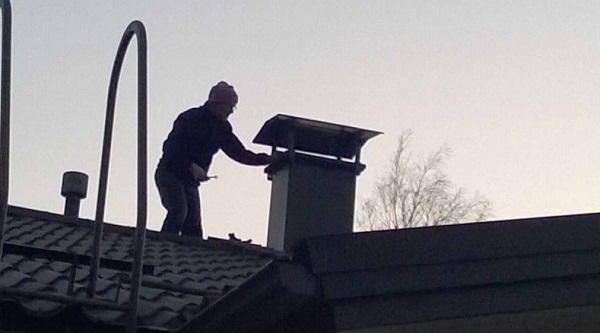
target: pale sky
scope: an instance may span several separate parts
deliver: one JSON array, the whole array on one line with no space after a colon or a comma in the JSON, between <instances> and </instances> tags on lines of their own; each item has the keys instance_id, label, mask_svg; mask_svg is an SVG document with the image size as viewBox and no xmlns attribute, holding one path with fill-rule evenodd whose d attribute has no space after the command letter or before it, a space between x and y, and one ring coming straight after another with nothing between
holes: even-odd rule
<instances>
[{"instance_id":1,"label":"pale sky","mask_svg":"<svg viewBox=\"0 0 600 333\"><path fill-rule=\"evenodd\" d=\"M425 153L446 144L454 153L445 168L452 182L485 196L494 204L494 220L591 212L598 212L600 204L600 135L597 127L600 122L600 1L395 1L216 1L30 0L13 2L13 36L10 204L62 214L65 200L59 195L63 171L76 170L90 174L88 198L82 202L81 216L94 219L108 83L117 47L126 26L135 19L144 22L148 37L148 110L149 114L148 155L148 228L158 230L165 215L152 178L164 141L178 113L205 102L210 87L222 79L234 85L240 96L239 108L230 119L236 133L249 149L267 153L270 149L250 143L266 119L281 113L386 132L365 145L362 158L368 169L358 178L358 199L369 196L403 130L412 130L415 150ZM204 235L226 238L228 233L265 244L271 186L262 168L239 165L219 152L210 171L220 179L201 185ZM108 222L134 226L136 213L136 44L133 40L123 68L118 97L106 212Z\"/></svg>"}]
</instances>

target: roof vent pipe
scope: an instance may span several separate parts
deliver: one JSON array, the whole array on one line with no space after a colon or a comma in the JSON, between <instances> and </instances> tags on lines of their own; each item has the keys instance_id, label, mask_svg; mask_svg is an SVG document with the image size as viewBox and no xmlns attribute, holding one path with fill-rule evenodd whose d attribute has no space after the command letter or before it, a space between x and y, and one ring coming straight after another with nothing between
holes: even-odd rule
<instances>
[{"instance_id":1,"label":"roof vent pipe","mask_svg":"<svg viewBox=\"0 0 600 333\"><path fill-rule=\"evenodd\" d=\"M87 196L88 179L89 179L88 175L84 173L75 171L66 171L63 175L61 195L66 198L64 213L65 216L77 218L79 216L80 202L83 199Z\"/></svg>"}]
</instances>

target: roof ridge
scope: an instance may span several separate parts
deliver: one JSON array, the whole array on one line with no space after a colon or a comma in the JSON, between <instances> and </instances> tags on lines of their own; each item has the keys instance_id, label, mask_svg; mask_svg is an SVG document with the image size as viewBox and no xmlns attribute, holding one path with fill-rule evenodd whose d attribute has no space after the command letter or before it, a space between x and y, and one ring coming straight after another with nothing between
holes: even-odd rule
<instances>
[{"instance_id":1,"label":"roof ridge","mask_svg":"<svg viewBox=\"0 0 600 333\"><path fill-rule=\"evenodd\" d=\"M220 248L225 247L231 248L231 249L245 253L250 253L274 259L283 260L291 260L291 254L289 253L278 251L277 250L260 245L237 239L223 239L214 237L210 237L204 242L206 242Z\"/></svg>"},{"instance_id":2,"label":"roof ridge","mask_svg":"<svg viewBox=\"0 0 600 333\"><path fill-rule=\"evenodd\" d=\"M8 215L17 215L47 220L55 222L64 222L64 223L77 225L79 221L83 221L93 223L94 221L88 219L78 218L71 217L60 214L47 211L36 210L34 209L11 205L8 205Z\"/></svg>"}]
</instances>

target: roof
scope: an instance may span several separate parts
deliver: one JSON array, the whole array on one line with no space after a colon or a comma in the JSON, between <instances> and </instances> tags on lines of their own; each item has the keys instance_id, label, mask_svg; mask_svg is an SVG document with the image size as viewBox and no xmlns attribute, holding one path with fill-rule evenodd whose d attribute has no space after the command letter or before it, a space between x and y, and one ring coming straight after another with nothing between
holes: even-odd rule
<instances>
[{"instance_id":1,"label":"roof","mask_svg":"<svg viewBox=\"0 0 600 333\"><path fill-rule=\"evenodd\" d=\"M271 319L276 316L296 326L304 322L308 331L318 322L325 327L318 332L348 331L367 332L374 328L392 332L392 326L403 327L397 331L424 332L480 332L484 324L490 332L511 331L517 321L530 328L529 332L571 332L591 325L592 329L579 331L598 332L600 324L600 281L600 213L561 216L372 232L312 237L296 248L293 262L275 261L238 288L240 292L230 293L204 313L202 327L211 332L276 332L285 330L285 324L274 324ZM261 318L262 323L253 322L253 328L240 327L232 318ZM325 310L312 312L308 308ZM287 313L277 312L286 307Z\"/></svg>"},{"instance_id":2,"label":"roof","mask_svg":"<svg viewBox=\"0 0 600 333\"><path fill-rule=\"evenodd\" d=\"M10 206L5 231L5 253L0 265L0 309L11 309L15 316L48 320L75 310L88 321L105 325L127 325L125 310L107 309L96 304L74 303L73 299L85 300L89 266L85 265L91 255L93 239L93 221L69 219L59 215ZM201 240L191 238L167 236L148 230L144 255L144 270L139 307L139 326L148 330L176 330L199 315L205 308L239 285L281 254L258 246L236 241L228 241L215 239ZM133 228L105 224L101 253L103 263L100 267L96 299L120 305L126 304L129 297L129 274L132 257L129 253L133 239ZM81 264L72 272L72 253L76 254ZM69 283L69 275L74 272L74 283Z\"/></svg>"},{"instance_id":3,"label":"roof","mask_svg":"<svg viewBox=\"0 0 600 333\"><path fill-rule=\"evenodd\" d=\"M311 269L319 278L322 296L332 307L337 329L353 329L378 326L418 324L512 313L534 312L600 306L600 241L600 214L573 215L478 223L317 237L306 240L302 260L310 264ZM436 331L430 327L426 331Z\"/></svg>"},{"instance_id":4,"label":"roof","mask_svg":"<svg viewBox=\"0 0 600 333\"><path fill-rule=\"evenodd\" d=\"M590 332L598 330L600 309L600 213L563 216L314 237L303 240L291 258L285 254L242 242L210 239L206 241L169 237L149 231L145 255L146 272L141 293L139 324L145 331L212 332L274 332L295 330L317 332L358 331L396 326L414 332L476 332L483 326L496 327L489 332L509 331L516 321L530 328L532 332L548 332L548 326L560 332L586 327ZM42 318L46 321L66 316L83 317L96 325L124 325L124 313L90 304L74 304L67 302L70 288L75 297L84 298L88 268L83 264L76 270L74 287L69 286L70 263L60 256L73 250L84 262L92 241L91 221L68 222L62 216L11 207L6 237L5 259L0 265L0 313L0 323L15 318ZM117 299L121 305L128 299L128 280L119 278L126 269L119 268L131 258L127 255L133 229L107 225L102 253L108 260L100 270L98 293L103 300ZM37 259L27 259L24 253L34 253ZM39 294L51 295L55 298L38 298Z\"/></svg>"}]
</instances>

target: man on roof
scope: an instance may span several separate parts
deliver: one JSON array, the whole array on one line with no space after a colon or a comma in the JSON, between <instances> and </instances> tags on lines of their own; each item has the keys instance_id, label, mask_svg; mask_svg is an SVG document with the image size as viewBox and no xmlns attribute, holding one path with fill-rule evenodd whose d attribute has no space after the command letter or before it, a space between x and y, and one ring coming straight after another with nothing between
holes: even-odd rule
<instances>
[{"instance_id":1,"label":"man on roof","mask_svg":"<svg viewBox=\"0 0 600 333\"><path fill-rule=\"evenodd\" d=\"M190 109L180 114L176 119L172 129L163 145L163 153L155 173L155 178L161 201L167 212L161 231L166 233L199 237L203 236L201 221L199 187L200 183L210 180L208 173L214 154L221 150L229 157L242 164L255 166L266 165L270 162L271 158L268 154L252 152L246 149L234 133L227 118L235 111L238 101L238 96L233 87L225 82L221 81L210 90L208 99L204 105Z\"/></svg>"}]
</instances>

